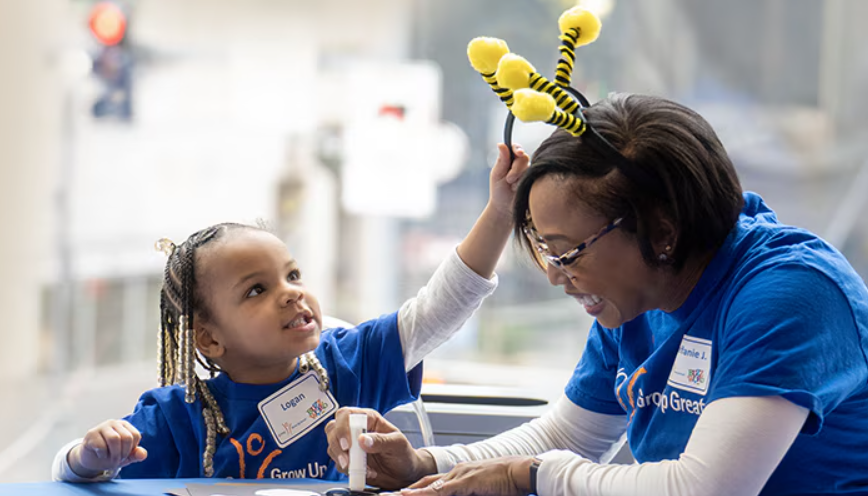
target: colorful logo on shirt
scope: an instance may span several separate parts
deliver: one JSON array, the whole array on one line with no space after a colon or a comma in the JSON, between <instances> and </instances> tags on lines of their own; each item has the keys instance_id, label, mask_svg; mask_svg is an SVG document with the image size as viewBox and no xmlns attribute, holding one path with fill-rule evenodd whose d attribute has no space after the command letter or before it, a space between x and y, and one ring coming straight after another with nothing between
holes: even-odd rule
<instances>
[{"instance_id":1,"label":"colorful logo on shirt","mask_svg":"<svg viewBox=\"0 0 868 496\"><path fill-rule=\"evenodd\" d=\"M252 432L248 438L246 444L246 453L254 457L260 455L265 447L265 443L261 435ZM242 443L233 438L228 438L236 449L239 456L239 465L240 469L239 478L244 479L246 476L245 472L246 468L246 460L244 447ZM279 449L275 449L266 456L259 468L256 478L261 479L265 477L265 472L274 458L283 452Z\"/></svg>"},{"instance_id":2,"label":"colorful logo on shirt","mask_svg":"<svg viewBox=\"0 0 868 496\"><path fill-rule=\"evenodd\" d=\"M325 414L330 406L327 402L325 402L321 399L317 399L311 406L311 407L307 409L307 413L310 418L314 420Z\"/></svg>"},{"instance_id":3,"label":"colorful logo on shirt","mask_svg":"<svg viewBox=\"0 0 868 496\"><path fill-rule=\"evenodd\" d=\"M688 381L694 384L699 385L703 384L706 380L705 371L702 369L688 369L688 373L687 377Z\"/></svg>"},{"instance_id":4,"label":"colorful logo on shirt","mask_svg":"<svg viewBox=\"0 0 868 496\"><path fill-rule=\"evenodd\" d=\"M647 369L641 367L628 376L624 369L619 369L616 381L616 397L622 407L628 414L628 423L632 423L637 412L647 407L652 407L664 414L669 410L696 415L700 415L704 409L705 405L704 399L696 400L684 397L675 389L668 392L654 391L647 393L637 384L639 378L648 373ZM702 369L697 369L690 379L698 384L706 381L707 377ZM623 398L622 389L626 384L626 404Z\"/></svg>"},{"instance_id":5,"label":"colorful logo on shirt","mask_svg":"<svg viewBox=\"0 0 868 496\"><path fill-rule=\"evenodd\" d=\"M271 478L321 478L325 476L328 467L315 461L307 463L307 466L299 469L283 470L277 467L269 467L274 459L283 452L279 449L275 449L267 455L261 464L256 475L256 479ZM233 438L229 438L230 443L235 447L239 457L239 473L238 478L243 479L247 478L246 469L247 455L254 457L258 456L264 451L265 443L262 436L256 433L251 433L246 442L246 451L244 444Z\"/></svg>"},{"instance_id":6,"label":"colorful logo on shirt","mask_svg":"<svg viewBox=\"0 0 868 496\"><path fill-rule=\"evenodd\" d=\"M647 371L644 367L640 367L629 378L623 368L618 371L616 391L616 397L624 410L630 414L628 422L632 422L632 421L637 409L635 398L635 387L637 379L641 376L647 373ZM621 397L621 387L625 384L627 384L627 397L629 404L629 408L624 403Z\"/></svg>"}]
</instances>

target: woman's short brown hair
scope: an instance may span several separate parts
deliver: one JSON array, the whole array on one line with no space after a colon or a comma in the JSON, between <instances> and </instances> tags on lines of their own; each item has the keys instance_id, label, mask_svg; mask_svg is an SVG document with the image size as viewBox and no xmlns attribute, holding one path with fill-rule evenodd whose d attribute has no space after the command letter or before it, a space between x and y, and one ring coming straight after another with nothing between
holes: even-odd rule
<instances>
[{"instance_id":1,"label":"woman's short brown hair","mask_svg":"<svg viewBox=\"0 0 868 496\"><path fill-rule=\"evenodd\" d=\"M707 253L719 247L733 227L743 206L742 190L734 167L711 125L698 114L685 106L659 97L627 94L614 94L586 109L585 116L590 125L629 161L629 166L638 169L639 174L621 170L624 166L607 159L597 146L590 146L587 139L573 136L562 130L557 130L543 142L533 155L530 167L518 186L514 207L515 236L530 253L535 253L521 230L528 223L530 190L536 180L550 174L572 182L577 200L610 219L624 217L620 228L635 235L643 258L650 267L660 265L652 245L659 232L660 218L670 219L677 231L668 262L677 272L689 257ZM640 181L637 177L650 179Z\"/></svg>"}]
</instances>

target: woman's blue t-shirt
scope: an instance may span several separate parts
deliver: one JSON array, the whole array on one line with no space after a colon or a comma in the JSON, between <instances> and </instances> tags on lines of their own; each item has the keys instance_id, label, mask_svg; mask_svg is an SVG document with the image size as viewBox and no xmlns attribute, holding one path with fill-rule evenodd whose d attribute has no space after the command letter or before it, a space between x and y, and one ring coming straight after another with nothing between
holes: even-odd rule
<instances>
[{"instance_id":1,"label":"woman's blue t-shirt","mask_svg":"<svg viewBox=\"0 0 868 496\"><path fill-rule=\"evenodd\" d=\"M326 420L285 448L279 447L258 409L260 402L300 377L298 370L281 384L253 385L234 383L224 373L206 382L223 412L230 434L218 437L213 462L215 477L248 478L320 478L334 480L343 478L327 454L328 443L324 430ZM417 398L421 389L422 364L406 373L397 323L397 314L393 313L349 329L332 329L324 331L315 354L328 372L331 392L339 406L357 406L385 412ZM178 385L149 390L142 395L133 413L125 418L142 433L141 445L148 451L147 460L122 468L120 478L189 478L206 477L201 464L207 435L200 400L188 405L184 400L184 389Z\"/></svg>"},{"instance_id":2,"label":"woman's blue t-shirt","mask_svg":"<svg viewBox=\"0 0 868 496\"><path fill-rule=\"evenodd\" d=\"M781 224L758 195L746 192L744 209L738 222L683 305L674 312L650 311L616 329L604 329L596 322L590 333L587 347L565 391L575 404L598 413L628 415L628 441L634 456L640 463L677 459L684 450L697 419L707 405L717 399L740 396L781 396L811 411L802 431L762 491L762 495L841 494L868 489L868 289L840 252L810 232Z\"/></svg>"}]
</instances>

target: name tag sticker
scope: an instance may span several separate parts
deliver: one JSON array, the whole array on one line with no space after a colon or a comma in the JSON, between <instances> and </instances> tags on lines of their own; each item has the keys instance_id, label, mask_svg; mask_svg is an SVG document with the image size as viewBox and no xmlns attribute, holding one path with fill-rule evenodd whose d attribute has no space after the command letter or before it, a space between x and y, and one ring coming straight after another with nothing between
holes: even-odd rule
<instances>
[{"instance_id":1,"label":"name tag sticker","mask_svg":"<svg viewBox=\"0 0 868 496\"><path fill-rule=\"evenodd\" d=\"M703 395L707 394L708 386L710 381L712 341L690 336L684 336L680 346L668 380L668 385Z\"/></svg>"},{"instance_id":2,"label":"name tag sticker","mask_svg":"<svg viewBox=\"0 0 868 496\"><path fill-rule=\"evenodd\" d=\"M259 410L277 444L282 448L286 447L329 418L338 408L337 402L329 391L320 391L320 380L314 371L310 371L262 401L258 405Z\"/></svg>"}]
</instances>

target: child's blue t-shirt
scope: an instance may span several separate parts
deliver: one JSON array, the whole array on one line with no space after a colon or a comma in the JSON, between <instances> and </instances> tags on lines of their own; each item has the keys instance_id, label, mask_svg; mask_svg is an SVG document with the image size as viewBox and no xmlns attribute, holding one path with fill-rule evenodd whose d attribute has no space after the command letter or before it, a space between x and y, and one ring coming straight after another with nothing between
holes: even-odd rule
<instances>
[{"instance_id":1,"label":"child's blue t-shirt","mask_svg":"<svg viewBox=\"0 0 868 496\"><path fill-rule=\"evenodd\" d=\"M696 422L705 407L716 399L741 396L781 396L811 411L801 433L767 483L762 494L841 494L868 489L868 289L840 252L810 232L781 224L758 195L746 192L744 209L738 222L683 305L673 313L652 310L616 329L605 329L595 322L585 351L565 391L576 405L604 414L628 414L627 436L633 455L640 463L677 459L684 450Z\"/></svg>"},{"instance_id":2,"label":"child's blue t-shirt","mask_svg":"<svg viewBox=\"0 0 868 496\"><path fill-rule=\"evenodd\" d=\"M222 411L230 432L226 437L218 434L216 449L213 459L214 477L248 478L318 478L336 480L343 478L327 454L328 443L324 428L328 421L324 421L283 449L277 444L258 409L260 402L301 376L297 370L282 383L267 385L234 384L224 373L206 381ZM353 329L331 329L324 331L315 353L328 372L330 390L339 406L357 406L384 412L418 398L422 377L422 364L406 373L397 320L397 312L364 323ZM200 399L189 405L184 400L184 389L178 385L149 390L142 395L133 413L125 418L142 433L141 445L148 451L147 460L122 468L120 478L188 478L205 477L201 460L206 445L206 431Z\"/></svg>"}]
</instances>

